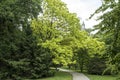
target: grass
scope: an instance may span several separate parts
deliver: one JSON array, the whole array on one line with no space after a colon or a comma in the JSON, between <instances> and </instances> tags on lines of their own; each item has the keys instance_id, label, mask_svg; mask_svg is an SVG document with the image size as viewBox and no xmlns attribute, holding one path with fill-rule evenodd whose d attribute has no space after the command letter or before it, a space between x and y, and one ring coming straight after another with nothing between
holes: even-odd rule
<instances>
[{"instance_id":1,"label":"grass","mask_svg":"<svg viewBox=\"0 0 120 80\"><path fill-rule=\"evenodd\" d=\"M84 70L83 73L87 75L85 76L89 76L87 77L91 80L120 80L120 73L119 75L102 75L104 76L100 75L93 75L87 74L86 70ZM79 73L80 71L81 70L76 70L72 69L75 71ZM65 67L62 68L68 69L69 68L65 66ZM118 79L118 78L119 78L119 79Z\"/></svg>"},{"instance_id":2,"label":"grass","mask_svg":"<svg viewBox=\"0 0 120 80\"><path fill-rule=\"evenodd\" d=\"M33 79L36 80L72 80L72 75L68 73L64 72L59 72L61 71L57 72L56 72L55 76L46 78L38 79ZM26 80L34 80L32 79L23 79Z\"/></svg>"},{"instance_id":3,"label":"grass","mask_svg":"<svg viewBox=\"0 0 120 80\"><path fill-rule=\"evenodd\" d=\"M54 77L47 78L39 79L37 80L72 80L72 75L68 73L64 72L57 72Z\"/></svg>"},{"instance_id":4,"label":"grass","mask_svg":"<svg viewBox=\"0 0 120 80\"><path fill-rule=\"evenodd\" d=\"M87 75L90 79L91 80L120 80L120 79L116 79L118 78L118 76L114 76L110 75L109 76L105 75L104 76L98 75L91 75L87 74Z\"/></svg>"}]
</instances>

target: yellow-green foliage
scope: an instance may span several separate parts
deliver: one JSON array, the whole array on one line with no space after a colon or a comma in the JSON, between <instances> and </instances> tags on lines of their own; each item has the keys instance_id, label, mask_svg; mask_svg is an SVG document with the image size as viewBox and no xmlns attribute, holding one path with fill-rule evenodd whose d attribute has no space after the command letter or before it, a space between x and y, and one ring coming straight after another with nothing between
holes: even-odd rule
<instances>
[{"instance_id":1,"label":"yellow-green foliage","mask_svg":"<svg viewBox=\"0 0 120 80\"><path fill-rule=\"evenodd\" d=\"M89 37L83 42L85 48L86 47L88 50L89 54L92 54L90 55L95 54L103 54L105 50L105 43L104 42L100 42L97 38L93 38Z\"/></svg>"},{"instance_id":2,"label":"yellow-green foliage","mask_svg":"<svg viewBox=\"0 0 120 80\"><path fill-rule=\"evenodd\" d=\"M43 47L48 48L51 50L51 54L53 57L53 62L56 64L61 64L65 65L70 64L75 62L75 60L72 60L73 56L78 49L81 48L86 48L91 56L92 54L101 53L102 50L103 52L104 44L104 43L99 41L96 39L91 38L86 32L81 30L81 27L79 18L77 18L76 14L70 13L67 8L65 4L59 0L44 0L42 6L43 10L44 9L42 14L40 14L39 18L35 20L32 21L32 24L31 24L34 35L37 37L38 41L38 45L42 45Z\"/></svg>"},{"instance_id":3,"label":"yellow-green foliage","mask_svg":"<svg viewBox=\"0 0 120 80\"><path fill-rule=\"evenodd\" d=\"M48 47L52 52L52 56L54 56L53 61L55 64L59 64L68 65L66 64L71 63L71 60L73 55L72 50L70 46L64 45L65 46L61 45L60 41L61 43L61 39L57 38L59 39L53 39L49 41L47 41L44 43L43 44L44 47Z\"/></svg>"}]
</instances>

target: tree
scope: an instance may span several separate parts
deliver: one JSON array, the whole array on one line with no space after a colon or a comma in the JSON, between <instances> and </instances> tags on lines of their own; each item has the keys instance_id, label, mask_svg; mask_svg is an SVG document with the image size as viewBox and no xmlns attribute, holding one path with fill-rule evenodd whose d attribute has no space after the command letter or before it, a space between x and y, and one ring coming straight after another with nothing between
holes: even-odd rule
<instances>
[{"instance_id":1,"label":"tree","mask_svg":"<svg viewBox=\"0 0 120 80\"><path fill-rule=\"evenodd\" d=\"M42 12L41 5L41 0L2 0L0 2L0 63L6 63L2 65L1 64L0 71L1 74L0 79L13 79L15 80L24 76L25 77L36 78L46 76L48 75L45 75L49 73L49 67L48 67L51 63L48 64L48 60L52 59L50 58L51 56L48 57L49 53L49 49L45 48L42 47L37 45L36 37L34 36L33 35L30 24L32 19L34 18L38 18L38 15ZM43 63L43 61L46 61L46 62L47 63ZM48 58L47 60L45 59ZM40 72L41 71L43 72Z\"/></svg>"},{"instance_id":2,"label":"tree","mask_svg":"<svg viewBox=\"0 0 120 80\"><path fill-rule=\"evenodd\" d=\"M87 67L86 67L88 63L90 57L89 56L87 49L83 47L84 48L79 48L79 50L77 50L77 55L78 57L76 61L77 61L80 71L83 72L83 70L87 69Z\"/></svg>"},{"instance_id":3,"label":"tree","mask_svg":"<svg viewBox=\"0 0 120 80\"><path fill-rule=\"evenodd\" d=\"M104 43L99 41L100 40L94 39L87 34L86 31L81 31L81 26L79 20L76 16L75 14L69 13L68 9L66 8L65 4L58 0L54 0L48 1L50 0L46 0L44 1L43 2L42 9L44 10L42 14L40 15L38 19L34 19L31 24L34 35L37 39L38 45L42 46L45 48L49 48L51 52L50 55L51 53L53 63L58 65L62 65L75 64L79 65L79 69L81 66L81 71L83 70L82 68L87 64L88 58L94 54L100 54L101 50L102 52L104 48ZM84 60L81 60L82 59Z\"/></svg>"},{"instance_id":4,"label":"tree","mask_svg":"<svg viewBox=\"0 0 120 80\"><path fill-rule=\"evenodd\" d=\"M34 33L34 34L37 38L38 42L38 45L41 45L45 47L45 48L49 48L52 52L51 54L53 57L53 62L56 64L61 64L65 65L69 63L71 63L71 57L73 53L72 54L72 50L70 46L69 46L71 41L68 41L72 39L67 37L72 35L77 37L77 34L74 32L78 29L80 29L80 25L79 20L76 16L75 14L69 13L68 9L67 9L65 4L59 0L54 0L48 1L50 0L46 0L44 1L43 2L42 8L44 9L43 13L39 16L39 19L35 19L33 20L31 26L32 24L32 29ZM68 42L65 41L67 40Z\"/></svg>"},{"instance_id":5,"label":"tree","mask_svg":"<svg viewBox=\"0 0 120 80\"><path fill-rule=\"evenodd\" d=\"M91 37L86 34L86 38L82 39L81 41L79 40L80 41L76 44L79 44L79 46L75 47L74 53L75 51L73 58L74 59L76 60L76 66L79 66L77 68L81 70L82 73L83 70L87 70L88 66L87 68L87 64L88 64L90 59L93 57L94 57L95 54L103 55L104 53L105 45L104 47L104 42L102 42L96 39ZM85 37L85 34L84 35Z\"/></svg>"},{"instance_id":6,"label":"tree","mask_svg":"<svg viewBox=\"0 0 120 80\"><path fill-rule=\"evenodd\" d=\"M21 38L24 33L24 31L26 32L25 28L26 30L29 27L30 28L28 19L31 19L37 16L41 10L40 5L41 1L33 0L35 1L27 1L27 5L28 3L29 5L30 6L26 5L26 1L24 0L25 1L19 0L21 1L17 0L16 1L12 0L12 1L7 0L2 1L4 0L0 1L0 25L1 23L0 28L0 34L1 38L0 36L1 40L0 38L1 42L0 40L1 44L0 48L1 51L0 52L4 52L2 53L0 54L5 54L11 52L7 50L11 50L10 47L14 47L14 48L18 47L16 45L19 40L20 43ZM7 47L5 48L7 52L5 52L2 50L1 49L4 48L5 45ZM23 28L22 32L20 28L21 27ZM19 36L20 38L17 37Z\"/></svg>"},{"instance_id":7,"label":"tree","mask_svg":"<svg viewBox=\"0 0 120 80\"><path fill-rule=\"evenodd\" d=\"M108 65L109 63L109 69L110 67L113 71L113 73L115 72L116 74L116 71L119 72L119 68L120 66L119 61L120 63L120 57L119 59L120 55L120 49L119 51L120 45L120 33L119 28L120 30L119 24L120 26L120 20L119 22L120 16L119 17L120 9L119 11L120 7L120 1L118 0L119 1L115 0L103 0L103 3L101 7L97 10L96 10L95 14L97 13L104 12L103 15L102 14L98 20L102 20L101 21L95 28L99 30L99 34L100 33L105 36L105 41L107 45L107 49L106 52L109 58Z\"/></svg>"},{"instance_id":8,"label":"tree","mask_svg":"<svg viewBox=\"0 0 120 80\"><path fill-rule=\"evenodd\" d=\"M93 74L102 75L104 73L104 74L108 75L112 74L110 72L110 70L105 72L105 74L104 72L106 68L107 68L106 61L107 60L100 55L99 54L95 54L94 57L90 58L88 64L87 65L88 69L88 73Z\"/></svg>"}]
</instances>

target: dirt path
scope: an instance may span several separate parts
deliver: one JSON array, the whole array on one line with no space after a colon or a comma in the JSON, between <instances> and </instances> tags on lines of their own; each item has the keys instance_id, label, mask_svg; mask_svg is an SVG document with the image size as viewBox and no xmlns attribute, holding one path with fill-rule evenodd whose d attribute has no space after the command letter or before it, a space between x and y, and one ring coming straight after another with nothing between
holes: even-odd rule
<instances>
[{"instance_id":1,"label":"dirt path","mask_svg":"<svg viewBox=\"0 0 120 80\"><path fill-rule=\"evenodd\" d=\"M60 71L69 72L71 75L72 73L73 79L74 80L91 80L89 78L82 73L75 72L71 70L69 70L58 68Z\"/></svg>"}]
</instances>

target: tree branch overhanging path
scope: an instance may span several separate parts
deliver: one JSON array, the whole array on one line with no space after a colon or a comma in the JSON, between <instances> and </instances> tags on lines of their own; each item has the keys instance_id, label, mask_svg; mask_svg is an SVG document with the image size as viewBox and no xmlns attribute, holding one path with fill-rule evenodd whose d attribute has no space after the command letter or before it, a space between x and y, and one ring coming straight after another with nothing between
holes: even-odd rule
<instances>
[{"instance_id":1,"label":"tree branch overhanging path","mask_svg":"<svg viewBox=\"0 0 120 80\"><path fill-rule=\"evenodd\" d=\"M73 80L91 80L89 78L82 73L74 72L76 71L69 70L58 68L60 71L67 72L71 74L72 74L73 78Z\"/></svg>"}]
</instances>

